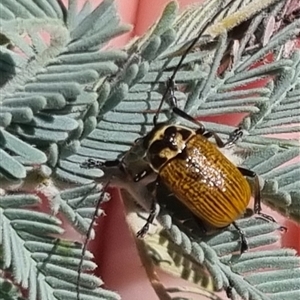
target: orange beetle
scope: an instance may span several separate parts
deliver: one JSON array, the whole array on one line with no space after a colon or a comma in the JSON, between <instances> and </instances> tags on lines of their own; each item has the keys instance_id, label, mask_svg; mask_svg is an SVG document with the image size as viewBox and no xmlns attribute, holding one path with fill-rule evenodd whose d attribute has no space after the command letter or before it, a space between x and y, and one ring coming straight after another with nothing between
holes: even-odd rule
<instances>
[{"instance_id":1,"label":"orange beetle","mask_svg":"<svg viewBox=\"0 0 300 300\"><path fill-rule=\"evenodd\" d=\"M177 101L174 95L174 79L186 56L193 48L203 35L209 24L208 22L185 50L168 82L166 89L153 120L154 127L147 135L139 140L133 147L143 154L140 160L144 160L146 167L143 171L135 175L133 179L137 182L153 172L157 173L156 183L161 182L197 217L216 228L224 228L232 223L238 231L241 239L241 252L248 250L248 244L243 232L234 221L245 212L251 197L251 189L244 176L252 177L255 181L254 212L269 220L274 221L272 217L261 213L260 192L258 177L254 172L243 168L237 167L222 154L218 149L234 143L242 136L242 131L239 127L231 133L227 141L223 142L215 132L207 131L201 123L177 107ZM171 107L174 114L194 123L198 126L197 130L175 124L157 123L159 113L168 94ZM100 162L91 158L82 165L87 168L104 167L117 167L126 172L128 167L127 154L131 155L131 148L120 160ZM159 206L155 197L152 202L151 211L146 223L136 236L141 237L148 231L149 227L159 212ZM216 145L208 141L212 137L216 140Z\"/></svg>"},{"instance_id":2,"label":"orange beetle","mask_svg":"<svg viewBox=\"0 0 300 300\"><path fill-rule=\"evenodd\" d=\"M145 162L146 168L134 176L134 181L138 182L153 172L157 173L156 183L161 182L198 218L214 228L223 228L233 224L240 234L241 242L241 252L247 251L248 244L243 232L234 221L245 212L251 197L251 189L244 175L255 179L254 213L273 221L272 217L265 215L261 213L260 192L258 177L254 172L243 168L237 167L217 149L234 143L243 135L240 128L233 131L225 143L215 132L207 131L202 124L176 106L176 100L173 89L171 89L170 100L174 113L198 125L197 130L175 124L161 123L155 123L161 106L154 117L154 127L145 137L138 139L134 147L139 146ZM119 160L102 162L91 159L84 164L87 168L119 166L123 171L129 167L126 158L130 150ZM159 211L159 205L154 197L149 216L145 225L136 235L143 238ZM209 141L212 136L216 140L216 145Z\"/></svg>"}]
</instances>

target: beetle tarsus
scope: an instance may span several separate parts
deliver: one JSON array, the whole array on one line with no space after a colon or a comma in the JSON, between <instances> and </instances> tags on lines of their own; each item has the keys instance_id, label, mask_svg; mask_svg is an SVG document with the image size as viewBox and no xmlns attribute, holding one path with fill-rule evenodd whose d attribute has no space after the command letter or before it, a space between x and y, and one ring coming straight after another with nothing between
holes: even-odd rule
<instances>
[{"instance_id":1,"label":"beetle tarsus","mask_svg":"<svg viewBox=\"0 0 300 300\"><path fill-rule=\"evenodd\" d=\"M242 129L240 127L236 129L231 133L230 132L229 137L227 141L225 142L222 141L218 134L212 131L208 131L204 133L196 131L197 133L202 135L207 138L214 137L216 143L219 148L223 148L227 146L231 145L235 143L242 137L243 133Z\"/></svg>"},{"instance_id":2,"label":"beetle tarsus","mask_svg":"<svg viewBox=\"0 0 300 300\"><path fill-rule=\"evenodd\" d=\"M240 248L241 254L248 251L249 247L248 242L245 236L245 232L235 223L237 222L233 222L232 224L236 229L238 232L240 236L240 241L241 243Z\"/></svg>"},{"instance_id":3,"label":"beetle tarsus","mask_svg":"<svg viewBox=\"0 0 300 300\"><path fill-rule=\"evenodd\" d=\"M143 238L145 234L149 231L149 225L153 223L154 220L157 216L159 212L160 208L159 204L154 200L153 199L151 206L150 214L149 215L147 219L146 223L142 228L142 229L137 232L137 237L142 238Z\"/></svg>"},{"instance_id":4,"label":"beetle tarsus","mask_svg":"<svg viewBox=\"0 0 300 300\"><path fill-rule=\"evenodd\" d=\"M143 238L149 230L149 223L147 222L142 228L142 229L137 232L136 236L139 238Z\"/></svg>"},{"instance_id":5,"label":"beetle tarsus","mask_svg":"<svg viewBox=\"0 0 300 300\"><path fill-rule=\"evenodd\" d=\"M258 202L257 199L254 203L254 213L259 215L260 214L262 209L260 203L260 199Z\"/></svg>"},{"instance_id":6,"label":"beetle tarsus","mask_svg":"<svg viewBox=\"0 0 300 300\"><path fill-rule=\"evenodd\" d=\"M243 136L243 132L241 127L239 127L229 134L229 137L226 143L225 144L226 146L234 144Z\"/></svg>"},{"instance_id":7,"label":"beetle tarsus","mask_svg":"<svg viewBox=\"0 0 300 300\"><path fill-rule=\"evenodd\" d=\"M103 162L101 162L101 161L90 158L84 162L79 166L82 168L90 169L94 168L98 168L103 166Z\"/></svg>"},{"instance_id":8,"label":"beetle tarsus","mask_svg":"<svg viewBox=\"0 0 300 300\"><path fill-rule=\"evenodd\" d=\"M117 159L112 161L103 161L97 160L90 158L88 160L84 162L80 165L82 168L91 169L96 168L100 168L100 169L104 167L116 167L120 165L120 160Z\"/></svg>"},{"instance_id":9,"label":"beetle tarsus","mask_svg":"<svg viewBox=\"0 0 300 300\"><path fill-rule=\"evenodd\" d=\"M244 253L248 251L249 247L247 240L244 235L242 235L240 236L241 240L241 245L240 249L241 253Z\"/></svg>"},{"instance_id":10,"label":"beetle tarsus","mask_svg":"<svg viewBox=\"0 0 300 300\"><path fill-rule=\"evenodd\" d=\"M277 223L277 222L272 216L259 212L256 217L257 218L258 218L269 221L270 222Z\"/></svg>"}]
</instances>

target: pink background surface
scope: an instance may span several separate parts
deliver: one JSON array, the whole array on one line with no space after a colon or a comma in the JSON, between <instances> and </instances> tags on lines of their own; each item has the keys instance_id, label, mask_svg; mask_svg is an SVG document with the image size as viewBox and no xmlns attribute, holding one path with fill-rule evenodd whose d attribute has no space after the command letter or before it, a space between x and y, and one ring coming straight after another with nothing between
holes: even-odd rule
<instances>
[{"instance_id":1,"label":"pink background surface","mask_svg":"<svg viewBox=\"0 0 300 300\"><path fill-rule=\"evenodd\" d=\"M153 300L158 299L156 295L148 281L147 277L135 247L134 239L125 220L124 209L117 190L112 190L112 200L104 207L106 216L102 218L100 223L96 230L97 235L95 240L91 243L90 247L94 254L99 267L96 272L105 283L106 288L116 291L121 295L123 300ZM128 24L134 24L134 28L132 32L115 39L112 44L116 46L124 45L131 38L136 35L141 35L160 15L164 7L169 1L167 0L117 0L116 3L123 22ZM288 231L283 237L283 245L292 247L299 250L300 248L299 233L299 227L291 222L285 220L278 216L274 216L278 221L288 227ZM158 274L166 286L183 286L187 285L186 281L170 277L162 273ZM232 125L236 125L240 119L240 115L232 115L212 119L218 122ZM179 1L181 9L186 5L197 2L191 0ZM185 294L196 299L205 299L197 296ZM102 1L93 1L94 6Z\"/></svg>"}]
</instances>

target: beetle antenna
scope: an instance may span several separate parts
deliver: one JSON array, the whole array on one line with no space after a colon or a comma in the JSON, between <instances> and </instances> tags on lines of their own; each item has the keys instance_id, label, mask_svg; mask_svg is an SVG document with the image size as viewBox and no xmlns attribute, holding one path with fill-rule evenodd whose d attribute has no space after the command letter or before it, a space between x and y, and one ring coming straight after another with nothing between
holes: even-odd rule
<instances>
[{"instance_id":1,"label":"beetle antenna","mask_svg":"<svg viewBox=\"0 0 300 300\"><path fill-rule=\"evenodd\" d=\"M168 80L167 82L167 86L163 95L162 99L156 112L153 118L153 123L155 127L157 124L158 117L160 113L163 103L165 100L167 96L170 91L174 90L175 81L175 77L177 73L182 65L184 60L188 54L193 48L200 39L209 26L214 22L219 15L219 12L217 12L213 15L211 20L205 24L203 28L200 31L197 37L192 40L191 40L190 44L186 49L183 54L172 75ZM171 104L173 107L171 108L177 107L172 104L176 101L172 100L173 103ZM230 5L232 1L229 1L229 2L226 6ZM173 94L172 97L174 97Z\"/></svg>"},{"instance_id":2,"label":"beetle antenna","mask_svg":"<svg viewBox=\"0 0 300 300\"><path fill-rule=\"evenodd\" d=\"M87 249L88 242L93 228L93 226L98 216L98 212L100 205L102 202L105 196L105 192L107 189L110 183L110 179L112 178L109 178L103 188L100 196L97 202L96 207L94 211L94 213L92 217L92 221L90 222L86 236L86 239L83 245L80 262L79 261L78 270L77 280L76 289L76 299L79 300L80 300L80 281L82 268L83 266L84 256Z\"/></svg>"},{"instance_id":3,"label":"beetle antenna","mask_svg":"<svg viewBox=\"0 0 300 300\"><path fill-rule=\"evenodd\" d=\"M164 102L166 98L168 93L173 93L175 86L174 88L175 82L175 77L177 73L182 65L184 60L188 54L191 50L196 44L199 41L203 34L209 26L211 22L207 22L203 28L199 33L197 37L193 39L181 57L179 62L175 68L174 72L168 80L167 82L167 86L163 95L162 99L160 103L157 111L153 118L153 123L155 127L157 124L158 116L161 110L163 103Z\"/></svg>"}]
</instances>

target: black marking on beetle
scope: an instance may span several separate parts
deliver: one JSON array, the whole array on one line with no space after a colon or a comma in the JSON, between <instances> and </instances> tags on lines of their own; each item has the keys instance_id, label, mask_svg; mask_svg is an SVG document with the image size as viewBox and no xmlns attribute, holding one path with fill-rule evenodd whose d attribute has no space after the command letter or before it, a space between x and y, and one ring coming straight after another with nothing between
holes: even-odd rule
<instances>
[{"instance_id":1,"label":"black marking on beetle","mask_svg":"<svg viewBox=\"0 0 300 300\"><path fill-rule=\"evenodd\" d=\"M146 149L148 149L155 136L160 129L166 125L166 123L160 123L156 125L143 139L143 147Z\"/></svg>"},{"instance_id":2,"label":"black marking on beetle","mask_svg":"<svg viewBox=\"0 0 300 300\"><path fill-rule=\"evenodd\" d=\"M160 157L159 154L157 155L151 155L151 159L150 160L152 161L150 161L153 167L154 168L158 170L159 169L169 160L165 157Z\"/></svg>"},{"instance_id":3,"label":"black marking on beetle","mask_svg":"<svg viewBox=\"0 0 300 300\"><path fill-rule=\"evenodd\" d=\"M186 141L187 141L192 134L192 132L186 129L182 128L177 130L178 132L178 133L182 134L181 135L183 140Z\"/></svg>"},{"instance_id":4,"label":"black marking on beetle","mask_svg":"<svg viewBox=\"0 0 300 300\"><path fill-rule=\"evenodd\" d=\"M169 146L167 142L166 144L166 141L162 140L157 140L153 142L149 148L148 151L152 156L152 154L156 155L154 154L159 154L161 151Z\"/></svg>"},{"instance_id":5,"label":"black marking on beetle","mask_svg":"<svg viewBox=\"0 0 300 300\"><path fill-rule=\"evenodd\" d=\"M177 128L174 126L170 126L166 128L164 134L166 137L170 138L170 137L174 138L175 137L177 132L178 132Z\"/></svg>"},{"instance_id":6,"label":"black marking on beetle","mask_svg":"<svg viewBox=\"0 0 300 300\"><path fill-rule=\"evenodd\" d=\"M183 160L187 160L187 159L189 156L187 152L187 150L185 147L181 152L177 154L176 158Z\"/></svg>"}]
</instances>

